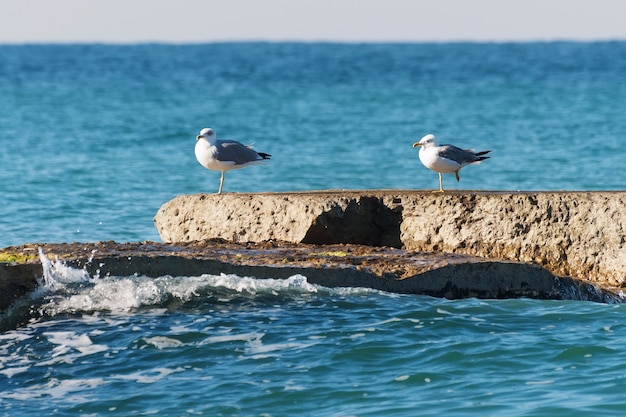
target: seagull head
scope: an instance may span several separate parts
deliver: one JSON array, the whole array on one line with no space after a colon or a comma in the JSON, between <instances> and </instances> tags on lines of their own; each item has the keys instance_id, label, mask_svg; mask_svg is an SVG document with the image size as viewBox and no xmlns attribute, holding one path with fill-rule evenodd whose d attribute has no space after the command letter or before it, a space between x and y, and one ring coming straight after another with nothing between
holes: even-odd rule
<instances>
[{"instance_id":1,"label":"seagull head","mask_svg":"<svg viewBox=\"0 0 626 417\"><path fill-rule=\"evenodd\" d=\"M425 148L432 146L437 146L438 144L436 139L434 135L432 134L428 134L423 137L422 137L420 141L413 143L413 147L423 146Z\"/></svg>"},{"instance_id":2,"label":"seagull head","mask_svg":"<svg viewBox=\"0 0 626 417\"><path fill-rule=\"evenodd\" d=\"M205 139L210 142L215 139L215 132L210 128L203 128L200 132L200 133L196 138L196 140Z\"/></svg>"}]
</instances>

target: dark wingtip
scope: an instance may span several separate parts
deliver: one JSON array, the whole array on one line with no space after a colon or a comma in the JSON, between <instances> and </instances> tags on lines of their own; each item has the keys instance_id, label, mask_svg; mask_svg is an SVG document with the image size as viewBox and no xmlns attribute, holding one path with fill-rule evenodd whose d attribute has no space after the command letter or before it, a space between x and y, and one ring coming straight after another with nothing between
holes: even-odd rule
<instances>
[{"instance_id":1,"label":"dark wingtip","mask_svg":"<svg viewBox=\"0 0 626 417\"><path fill-rule=\"evenodd\" d=\"M482 151L475 154L477 156L479 156L487 154L491 152L491 150L486 150L488 151Z\"/></svg>"},{"instance_id":2,"label":"dark wingtip","mask_svg":"<svg viewBox=\"0 0 626 417\"><path fill-rule=\"evenodd\" d=\"M266 153L259 152L258 155L260 156L264 159L270 159L271 155Z\"/></svg>"}]
</instances>

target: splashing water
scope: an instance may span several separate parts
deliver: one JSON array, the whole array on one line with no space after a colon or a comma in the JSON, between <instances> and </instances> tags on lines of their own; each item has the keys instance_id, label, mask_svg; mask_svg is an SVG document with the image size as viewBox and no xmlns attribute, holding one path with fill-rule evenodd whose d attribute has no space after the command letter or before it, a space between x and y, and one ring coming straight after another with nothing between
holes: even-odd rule
<instances>
[{"instance_id":1,"label":"splashing water","mask_svg":"<svg viewBox=\"0 0 626 417\"><path fill-rule=\"evenodd\" d=\"M65 288L67 284L73 284L87 282L91 280L89 274L84 270L68 267L61 261L58 258L53 261L48 258L44 253L42 248L38 247L39 258L42 264L43 274L40 284L40 290L47 291L57 291Z\"/></svg>"},{"instance_id":2,"label":"splashing water","mask_svg":"<svg viewBox=\"0 0 626 417\"><path fill-rule=\"evenodd\" d=\"M43 276L40 282L40 287L33 293L32 298L40 301L39 313L44 316L100 311L117 312L127 312L142 308L154 308L159 307L176 308L187 303L201 303L213 300L220 303L226 303L236 300L260 298L303 297L313 296L319 292L343 294L358 293L375 293L379 291L362 288L346 288L330 289L309 283L304 275L295 275L285 279L260 279L229 274L191 276L163 276L154 278L141 275L127 276L90 276L86 270L69 267L60 260L50 260L40 248L39 253L43 268Z\"/></svg>"}]
</instances>

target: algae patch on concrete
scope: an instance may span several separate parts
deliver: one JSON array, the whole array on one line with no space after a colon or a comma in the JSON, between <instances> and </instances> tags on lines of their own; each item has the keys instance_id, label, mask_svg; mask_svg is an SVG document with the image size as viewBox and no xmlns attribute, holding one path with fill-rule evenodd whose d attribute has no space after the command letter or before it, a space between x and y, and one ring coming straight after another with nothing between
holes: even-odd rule
<instances>
[{"instance_id":1,"label":"algae patch on concrete","mask_svg":"<svg viewBox=\"0 0 626 417\"><path fill-rule=\"evenodd\" d=\"M27 254L15 252L4 251L0 253L0 263L25 263L33 260L38 258L38 256L34 254Z\"/></svg>"}]
</instances>

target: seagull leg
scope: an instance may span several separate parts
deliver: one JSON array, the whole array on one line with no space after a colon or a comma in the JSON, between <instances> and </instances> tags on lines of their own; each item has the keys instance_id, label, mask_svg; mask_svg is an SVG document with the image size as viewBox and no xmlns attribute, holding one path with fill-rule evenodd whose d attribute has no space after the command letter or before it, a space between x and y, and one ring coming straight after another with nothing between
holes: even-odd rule
<instances>
[{"instance_id":1,"label":"seagull leg","mask_svg":"<svg viewBox=\"0 0 626 417\"><path fill-rule=\"evenodd\" d=\"M219 189L217 194L221 194L222 192L223 185L224 181L225 171L221 171L221 176Z\"/></svg>"},{"instance_id":2,"label":"seagull leg","mask_svg":"<svg viewBox=\"0 0 626 417\"><path fill-rule=\"evenodd\" d=\"M439 174L439 179L440 189L437 191L443 193L444 191L442 185L442 175L441 173L437 173Z\"/></svg>"},{"instance_id":3,"label":"seagull leg","mask_svg":"<svg viewBox=\"0 0 626 417\"><path fill-rule=\"evenodd\" d=\"M459 171L458 169L456 172L455 170L455 174L457 182L461 181L460 180Z\"/></svg>"}]
</instances>

